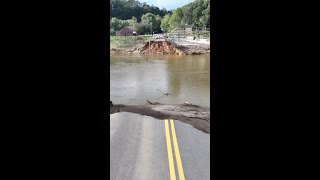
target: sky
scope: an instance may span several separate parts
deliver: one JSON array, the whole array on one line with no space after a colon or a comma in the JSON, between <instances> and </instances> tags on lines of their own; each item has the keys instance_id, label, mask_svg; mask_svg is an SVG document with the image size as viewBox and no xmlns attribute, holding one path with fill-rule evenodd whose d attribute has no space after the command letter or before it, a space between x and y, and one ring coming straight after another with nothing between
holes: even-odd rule
<instances>
[{"instance_id":1,"label":"sky","mask_svg":"<svg viewBox=\"0 0 320 180\"><path fill-rule=\"evenodd\" d=\"M143 3L144 2L145 2L149 5L150 5L154 4L153 5L160 8L161 10L163 7L166 8L168 10L172 10L177 8L180 7L181 7L189 3L195 1L193 0L137 0Z\"/></svg>"}]
</instances>

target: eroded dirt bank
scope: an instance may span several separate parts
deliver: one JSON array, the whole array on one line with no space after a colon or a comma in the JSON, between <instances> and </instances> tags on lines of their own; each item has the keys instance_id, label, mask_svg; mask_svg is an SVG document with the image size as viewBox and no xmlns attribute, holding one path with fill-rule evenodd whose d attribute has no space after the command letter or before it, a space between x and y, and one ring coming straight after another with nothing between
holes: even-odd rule
<instances>
[{"instance_id":1,"label":"eroded dirt bank","mask_svg":"<svg viewBox=\"0 0 320 180\"><path fill-rule=\"evenodd\" d=\"M149 105L113 105L110 102L110 114L121 112L127 112L136 113L142 115L150 116L161 120L170 118L171 119L179 120L179 121L193 125L197 129L210 134L210 108L206 108L194 105L181 104L179 105L165 105L161 104Z\"/></svg>"},{"instance_id":2,"label":"eroded dirt bank","mask_svg":"<svg viewBox=\"0 0 320 180\"><path fill-rule=\"evenodd\" d=\"M145 43L142 47L138 48L125 49L116 48L112 48L110 52L116 54L120 53L131 54L142 54L155 55L159 54L166 55L164 54L179 55L192 55L205 54L210 53L210 48L208 47L197 46L193 45L179 46L175 43L168 41L152 41Z\"/></svg>"}]
</instances>

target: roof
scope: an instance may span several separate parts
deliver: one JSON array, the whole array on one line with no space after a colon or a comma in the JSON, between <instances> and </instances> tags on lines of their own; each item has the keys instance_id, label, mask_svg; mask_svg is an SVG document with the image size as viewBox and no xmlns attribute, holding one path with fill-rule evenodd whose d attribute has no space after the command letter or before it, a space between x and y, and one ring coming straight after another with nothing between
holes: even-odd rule
<instances>
[{"instance_id":1,"label":"roof","mask_svg":"<svg viewBox=\"0 0 320 180\"><path fill-rule=\"evenodd\" d=\"M127 28L134 31L136 31L138 30L133 27L127 26L126 26L121 29Z\"/></svg>"}]
</instances>

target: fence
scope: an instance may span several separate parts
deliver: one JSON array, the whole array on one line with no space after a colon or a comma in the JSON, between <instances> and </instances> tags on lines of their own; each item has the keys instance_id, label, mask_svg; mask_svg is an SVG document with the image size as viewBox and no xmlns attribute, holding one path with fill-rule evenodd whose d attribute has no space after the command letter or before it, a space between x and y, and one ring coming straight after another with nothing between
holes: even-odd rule
<instances>
[{"instance_id":1,"label":"fence","mask_svg":"<svg viewBox=\"0 0 320 180\"><path fill-rule=\"evenodd\" d=\"M208 37L209 39L210 35L210 28L204 28L192 27L194 28L189 27L184 29L182 28L178 28L171 30L171 32L167 34L170 36L197 36L199 35L201 37Z\"/></svg>"}]
</instances>

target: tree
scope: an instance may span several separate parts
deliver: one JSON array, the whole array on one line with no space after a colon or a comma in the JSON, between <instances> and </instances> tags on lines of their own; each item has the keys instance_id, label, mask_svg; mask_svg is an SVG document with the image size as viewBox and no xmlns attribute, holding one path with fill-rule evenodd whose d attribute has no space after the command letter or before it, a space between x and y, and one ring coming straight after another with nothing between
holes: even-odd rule
<instances>
[{"instance_id":1,"label":"tree","mask_svg":"<svg viewBox=\"0 0 320 180\"><path fill-rule=\"evenodd\" d=\"M183 17L183 12L181 8L178 8L178 9L174 11L174 12L170 18L169 23L170 29L179 28L181 26L181 22Z\"/></svg>"},{"instance_id":2,"label":"tree","mask_svg":"<svg viewBox=\"0 0 320 180\"><path fill-rule=\"evenodd\" d=\"M113 17L112 19L111 17L110 24L110 33L111 35L115 35L115 31L117 31L121 29L126 26L129 26L129 22L125 20L123 20Z\"/></svg>"},{"instance_id":3,"label":"tree","mask_svg":"<svg viewBox=\"0 0 320 180\"><path fill-rule=\"evenodd\" d=\"M204 11L203 9L202 16L202 22L204 23L203 25L207 27L210 27L210 1L207 1L206 3L207 7Z\"/></svg>"},{"instance_id":4,"label":"tree","mask_svg":"<svg viewBox=\"0 0 320 180\"><path fill-rule=\"evenodd\" d=\"M161 23L162 17L160 15L156 15L156 23L155 27L154 25L155 29L154 31L157 32L161 32Z\"/></svg>"},{"instance_id":5,"label":"tree","mask_svg":"<svg viewBox=\"0 0 320 180\"><path fill-rule=\"evenodd\" d=\"M116 32L116 30L120 30L121 28L121 24L120 19L113 17L112 19L111 17L110 24L110 28L114 29Z\"/></svg>"},{"instance_id":6,"label":"tree","mask_svg":"<svg viewBox=\"0 0 320 180\"><path fill-rule=\"evenodd\" d=\"M141 34L145 34L151 31L149 31L149 26L144 25L146 24L140 23L135 23L135 27L139 33L140 32Z\"/></svg>"},{"instance_id":7,"label":"tree","mask_svg":"<svg viewBox=\"0 0 320 180\"><path fill-rule=\"evenodd\" d=\"M141 20L141 16L146 13L159 14L161 17L168 12L167 11L166 9L161 9L161 10L157 7L147 5L146 3L142 3L137 0L111 0L110 3L110 15L111 17L115 17L119 19L129 19L133 16L135 16L140 23Z\"/></svg>"},{"instance_id":8,"label":"tree","mask_svg":"<svg viewBox=\"0 0 320 180\"><path fill-rule=\"evenodd\" d=\"M114 36L116 33L114 29L112 27L110 30L110 35Z\"/></svg>"},{"instance_id":9,"label":"tree","mask_svg":"<svg viewBox=\"0 0 320 180\"><path fill-rule=\"evenodd\" d=\"M183 12L183 16L182 21L183 23L189 25L193 25L194 23L192 16L193 10L194 9L192 5L192 3L191 3L183 7L182 8Z\"/></svg>"},{"instance_id":10,"label":"tree","mask_svg":"<svg viewBox=\"0 0 320 180\"><path fill-rule=\"evenodd\" d=\"M110 0L110 26L116 31L120 29L125 26L125 22L121 19L126 19L126 24L136 28L138 28L134 26L138 24L139 28L143 30L141 33L165 31L167 32L174 28L182 28L187 25L195 27L210 27L210 0L196 0L182 7L177 9L173 12L164 8L160 9L154 6L149 6L146 2L142 3L137 0ZM118 19L111 19L116 18Z\"/></svg>"},{"instance_id":11,"label":"tree","mask_svg":"<svg viewBox=\"0 0 320 180\"><path fill-rule=\"evenodd\" d=\"M155 15L151 13L148 13L144 14L141 18L141 23L150 28L150 33L152 33L154 29L157 29L157 24L158 26L156 15Z\"/></svg>"},{"instance_id":12,"label":"tree","mask_svg":"<svg viewBox=\"0 0 320 180\"><path fill-rule=\"evenodd\" d=\"M132 18L127 20L129 24L129 26L134 27L135 29L135 25L137 22L137 18L136 18L133 16Z\"/></svg>"},{"instance_id":13,"label":"tree","mask_svg":"<svg viewBox=\"0 0 320 180\"><path fill-rule=\"evenodd\" d=\"M167 33L168 32L170 31L169 21L170 19L170 14L165 15L162 19L161 24L161 30Z\"/></svg>"}]
</instances>

